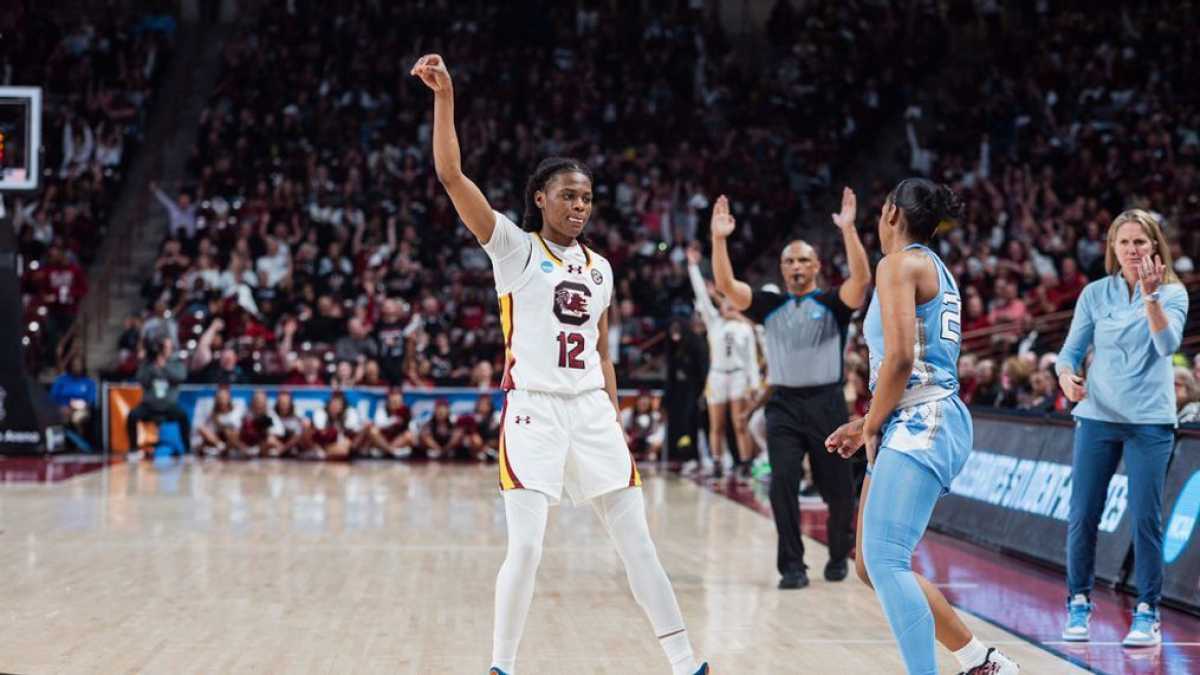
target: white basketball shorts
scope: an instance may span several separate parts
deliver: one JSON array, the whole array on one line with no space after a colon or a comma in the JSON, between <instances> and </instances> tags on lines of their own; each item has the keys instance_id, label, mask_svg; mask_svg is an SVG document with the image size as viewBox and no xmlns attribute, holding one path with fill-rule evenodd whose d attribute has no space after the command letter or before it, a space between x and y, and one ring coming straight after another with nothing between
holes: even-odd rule
<instances>
[{"instance_id":1,"label":"white basketball shorts","mask_svg":"<svg viewBox=\"0 0 1200 675\"><path fill-rule=\"evenodd\" d=\"M728 372L709 371L707 380L706 397L709 403L722 404L748 396L750 384L748 374L743 370Z\"/></svg>"},{"instance_id":2,"label":"white basketball shorts","mask_svg":"<svg viewBox=\"0 0 1200 675\"><path fill-rule=\"evenodd\" d=\"M614 490L641 485L641 479L627 445L614 408L606 391L601 389L570 396L522 390L509 391L505 399L500 438L499 469L501 490L530 489L546 494L554 505L559 502L564 488L574 504L578 504Z\"/></svg>"}]
</instances>

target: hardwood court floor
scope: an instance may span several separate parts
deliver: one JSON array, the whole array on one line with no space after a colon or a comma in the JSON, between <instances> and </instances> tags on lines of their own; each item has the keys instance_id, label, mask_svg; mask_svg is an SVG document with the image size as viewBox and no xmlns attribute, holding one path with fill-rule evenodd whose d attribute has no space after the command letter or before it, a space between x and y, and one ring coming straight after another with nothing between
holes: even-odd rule
<instances>
[{"instance_id":1,"label":"hardwood court floor","mask_svg":"<svg viewBox=\"0 0 1200 675\"><path fill-rule=\"evenodd\" d=\"M296 673L483 674L490 656L493 580L504 554L504 517L493 466L370 463L344 464L177 462L164 464L119 465L52 485L0 485L0 566L4 580L0 616L0 672L34 675L49 673ZM826 549L810 539L814 583L807 591L776 591L774 525L760 514L680 479L647 475L645 490L658 550L674 582L694 642L717 674L900 673L904 671L873 594L856 580L833 585L819 580ZM553 510L532 611L518 661L522 675L668 673L651 628L629 593L620 562L590 509L566 506ZM1030 673L1084 672L1058 658L983 622L967 618L980 637L1003 646ZM941 651L942 673L958 672L952 657Z\"/></svg>"}]
</instances>

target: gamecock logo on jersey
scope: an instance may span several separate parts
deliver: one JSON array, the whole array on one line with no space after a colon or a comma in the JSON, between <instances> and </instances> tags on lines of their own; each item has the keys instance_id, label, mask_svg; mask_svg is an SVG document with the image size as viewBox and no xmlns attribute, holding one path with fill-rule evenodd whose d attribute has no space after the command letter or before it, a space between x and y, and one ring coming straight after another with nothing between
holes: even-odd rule
<instances>
[{"instance_id":1,"label":"gamecock logo on jersey","mask_svg":"<svg viewBox=\"0 0 1200 675\"><path fill-rule=\"evenodd\" d=\"M570 281L564 281L556 286L554 293L554 313L561 322L576 326L582 325L590 319L588 308L591 291L586 285Z\"/></svg>"}]
</instances>

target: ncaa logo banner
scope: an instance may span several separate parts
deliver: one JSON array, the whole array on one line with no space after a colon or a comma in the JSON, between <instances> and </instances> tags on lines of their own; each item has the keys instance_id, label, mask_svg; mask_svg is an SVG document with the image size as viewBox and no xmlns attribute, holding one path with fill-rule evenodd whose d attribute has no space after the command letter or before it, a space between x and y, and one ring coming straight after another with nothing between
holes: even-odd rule
<instances>
[{"instance_id":1,"label":"ncaa logo banner","mask_svg":"<svg viewBox=\"0 0 1200 675\"><path fill-rule=\"evenodd\" d=\"M1200 610L1200 533L1197 529L1197 522L1200 518L1200 436L1184 435L1178 443L1166 478L1163 515L1164 537L1163 555L1165 566L1163 593L1164 598L1190 606L1194 612Z\"/></svg>"}]
</instances>

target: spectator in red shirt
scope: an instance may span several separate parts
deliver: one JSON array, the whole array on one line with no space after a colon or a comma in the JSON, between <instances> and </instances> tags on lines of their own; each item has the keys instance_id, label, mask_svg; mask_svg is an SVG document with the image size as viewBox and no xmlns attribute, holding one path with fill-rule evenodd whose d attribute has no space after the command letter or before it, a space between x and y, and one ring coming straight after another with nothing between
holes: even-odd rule
<instances>
[{"instance_id":1,"label":"spectator in red shirt","mask_svg":"<svg viewBox=\"0 0 1200 675\"><path fill-rule=\"evenodd\" d=\"M1076 259L1067 257L1062 260L1058 284L1049 295L1059 310L1066 309L1072 306L1081 293L1083 289L1089 282L1087 277L1080 270Z\"/></svg>"},{"instance_id":2,"label":"spectator in red shirt","mask_svg":"<svg viewBox=\"0 0 1200 675\"><path fill-rule=\"evenodd\" d=\"M1028 316L1029 312L1025 303L1017 297L1017 287L1015 283L1007 278L1001 277L996 280L995 287L995 297L989 310L988 319L994 325L999 324L1018 323Z\"/></svg>"},{"instance_id":3,"label":"spectator in red shirt","mask_svg":"<svg viewBox=\"0 0 1200 675\"><path fill-rule=\"evenodd\" d=\"M47 264L40 276L42 301L47 310L45 323L47 353L53 354L58 342L69 329L76 316L80 302L86 294L88 289L85 273L81 267L66 255L60 241L55 240L49 248L47 256Z\"/></svg>"},{"instance_id":4,"label":"spectator in red shirt","mask_svg":"<svg viewBox=\"0 0 1200 675\"><path fill-rule=\"evenodd\" d=\"M60 241L56 240L49 249L44 279L44 300L52 313L57 313L73 318L77 311L80 302L86 294L88 289L86 275L82 268L66 255Z\"/></svg>"},{"instance_id":5,"label":"spectator in red shirt","mask_svg":"<svg viewBox=\"0 0 1200 675\"><path fill-rule=\"evenodd\" d=\"M320 358L315 354L309 354L303 355L297 370L293 370L285 380L283 384L287 386L324 386L327 382L322 372L322 364Z\"/></svg>"},{"instance_id":6,"label":"spectator in red shirt","mask_svg":"<svg viewBox=\"0 0 1200 675\"><path fill-rule=\"evenodd\" d=\"M978 293L968 292L966 300L963 321L963 351L972 351L978 349L990 341L990 336L981 336L971 337L972 333L985 330L992 327L992 322L985 310L982 298Z\"/></svg>"},{"instance_id":7,"label":"spectator in red shirt","mask_svg":"<svg viewBox=\"0 0 1200 675\"><path fill-rule=\"evenodd\" d=\"M973 402L975 392L979 384L977 371L978 363L975 355L965 353L960 356L958 363L958 376L960 388L959 394L964 403L971 405Z\"/></svg>"},{"instance_id":8,"label":"spectator in red shirt","mask_svg":"<svg viewBox=\"0 0 1200 675\"><path fill-rule=\"evenodd\" d=\"M388 386L388 382L383 379L381 369L379 363L376 359L368 359L363 363L362 374L357 384L362 387L374 387L383 388Z\"/></svg>"}]
</instances>

